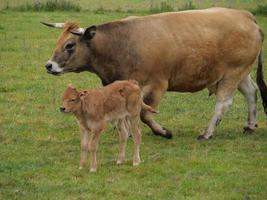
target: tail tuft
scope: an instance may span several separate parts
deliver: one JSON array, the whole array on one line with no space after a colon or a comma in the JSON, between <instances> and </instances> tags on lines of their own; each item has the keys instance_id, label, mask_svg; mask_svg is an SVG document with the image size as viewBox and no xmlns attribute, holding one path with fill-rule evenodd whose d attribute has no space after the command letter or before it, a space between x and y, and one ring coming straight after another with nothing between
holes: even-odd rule
<instances>
[{"instance_id":1,"label":"tail tuft","mask_svg":"<svg viewBox=\"0 0 267 200\"><path fill-rule=\"evenodd\" d=\"M264 112L266 113L267 116L267 87L265 81L264 83L263 68L262 60L263 60L262 50L261 50L259 55L258 57L258 61L257 76L256 81L259 88L262 100L262 104L264 108Z\"/></svg>"}]
</instances>

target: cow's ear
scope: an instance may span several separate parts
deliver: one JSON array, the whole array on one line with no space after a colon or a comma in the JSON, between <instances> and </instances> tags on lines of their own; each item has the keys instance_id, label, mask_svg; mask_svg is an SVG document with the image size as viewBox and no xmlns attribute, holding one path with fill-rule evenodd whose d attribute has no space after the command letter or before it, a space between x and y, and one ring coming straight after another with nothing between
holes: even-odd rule
<instances>
[{"instance_id":1,"label":"cow's ear","mask_svg":"<svg viewBox=\"0 0 267 200\"><path fill-rule=\"evenodd\" d=\"M96 26L92 26L87 28L86 29L83 35L83 36L86 40L90 40L95 36L96 32Z\"/></svg>"}]
</instances>

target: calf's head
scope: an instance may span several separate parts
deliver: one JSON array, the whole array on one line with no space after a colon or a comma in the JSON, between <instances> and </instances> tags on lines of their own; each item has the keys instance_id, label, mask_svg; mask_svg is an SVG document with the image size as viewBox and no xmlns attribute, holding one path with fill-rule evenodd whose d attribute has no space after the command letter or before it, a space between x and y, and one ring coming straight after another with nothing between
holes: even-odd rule
<instances>
[{"instance_id":1,"label":"calf's head","mask_svg":"<svg viewBox=\"0 0 267 200\"><path fill-rule=\"evenodd\" d=\"M90 41L94 36L96 32L96 26L92 26L88 28L84 29L79 27L76 23L69 22L63 23L52 23L54 24L42 22L46 26L63 29L63 31L60 36L58 40L55 48L53 54L45 66L48 73L55 75L59 75L63 73L70 72L74 72L89 71L91 63L90 54Z\"/></svg>"},{"instance_id":2,"label":"calf's head","mask_svg":"<svg viewBox=\"0 0 267 200\"><path fill-rule=\"evenodd\" d=\"M84 93L80 93L71 85L69 85L67 89L65 91L63 95L62 102L62 104L60 108L60 111L66 113L76 113L80 111L81 107L81 98L80 98L83 94Z\"/></svg>"}]
</instances>

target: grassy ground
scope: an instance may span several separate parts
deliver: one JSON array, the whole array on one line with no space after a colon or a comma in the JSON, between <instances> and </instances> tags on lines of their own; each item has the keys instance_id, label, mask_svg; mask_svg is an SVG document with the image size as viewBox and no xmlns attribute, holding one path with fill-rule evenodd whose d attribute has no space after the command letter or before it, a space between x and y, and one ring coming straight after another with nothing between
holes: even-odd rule
<instances>
[{"instance_id":1,"label":"grassy ground","mask_svg":"<svg viewBox=\"0 0 267 200\"><path fill-rule=\"evenodd\" d=\"M175 9L181 8L190 1L180 0L115 0L117 1L111 0L103 0L99 1L93 0L77 0L75 1L71 1L81 6L83 10L96 10L100 9L113 10L122 10L126 11L129 10L134 10L139 11L148 10L152 7L160 7L161 2L165 2L169 5ZM267 3L267 0L190 0L196 7L201 8L213 6L235 7L240 8L250 8L258 6L256 5ZM44 2L48 0L0 0L0 9L5 8L7 5L11 7L25 5L25 3Z\"/></svg>"},{"instance_id":2,"label":"grassy ground","mask_svg":"<svg viewBox=\"0 0 267 200\"><path fill-rule=\"evenodd\" d=\"M88 170L78 171L79 157L79 130L73 117L61 114L59 110L61 96L68 83L72 83L79 88L92 88L100 85L99 79L90 73L72 74L56 77L46 74L44 65L52 53L59 31L42 26L38 21L57 21L74 20L79 21L83 26L101 23L126 16L121 13L91 14L87 12L74 13L56 12L52 13L10 12L0 11L1 22L0 27L0 199L6 200L11 199L88 199L93 200L110 199L150 199L211 199L267 199L267 126L260 102L258 106L259 114L259 127L254 135L248 136L242 135L242 129L246 116L246 108L242 96L237 93L231 110L226 115L216 133L214 140L200 142L195 139L200 130L204 128L211 116L214 106L214 99L205 91L194 94L188 94L168 93L163 99L159 108L160 114L155 117L165 126L173 130L174 136L173 140L167 140L153 136L150 130L142 124L143 139L141 149L142 164L137 167L131 167L132 143L130 138L127 151L128 158L126 163L121 166L116 166L115 162L118 146L116 133L111 127L102 135L98 153L99 169L96 174L91 174ZM267 17L257 17L259 23L267 34ZM267 41L265 47L264 56L267 60ZM265 63L265 78L267 70Z\"/></svg>"}]
</instances>

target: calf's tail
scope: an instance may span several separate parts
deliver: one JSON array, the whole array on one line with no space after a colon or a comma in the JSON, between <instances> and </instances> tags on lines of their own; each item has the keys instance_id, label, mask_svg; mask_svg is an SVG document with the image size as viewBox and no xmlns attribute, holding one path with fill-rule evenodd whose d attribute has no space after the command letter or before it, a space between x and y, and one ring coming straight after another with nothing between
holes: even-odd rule
<instances>
[{"instance_id":1,"label":"calf's tail","mask_svg":"<svg viewBox=\"0 0 267 200\"><path fill-rule=\"evenodd\" d=\"M267 116L267 87L265 81L264 83L263 68L262 60L263 62L262 48L258 57L258 61L257 76L256 80L258 87L259 88L262 100L262 104L264 109L264 111L266 114ZM262 39L263 41L263 37L262 36ZM263 36L263 34L261 35Z\"/></svg>"},{"instance_id":2,"label":"calf's tail","mask_svg":"<svg viewBox=\"0 0 267 200\"><path fill-rule=\"evenodd\" d=\"M157 111L150 106L146 104L142 101L142 110L143 110L153 113L158 113L158 111Z\"/></svg>"}]
</instances>

